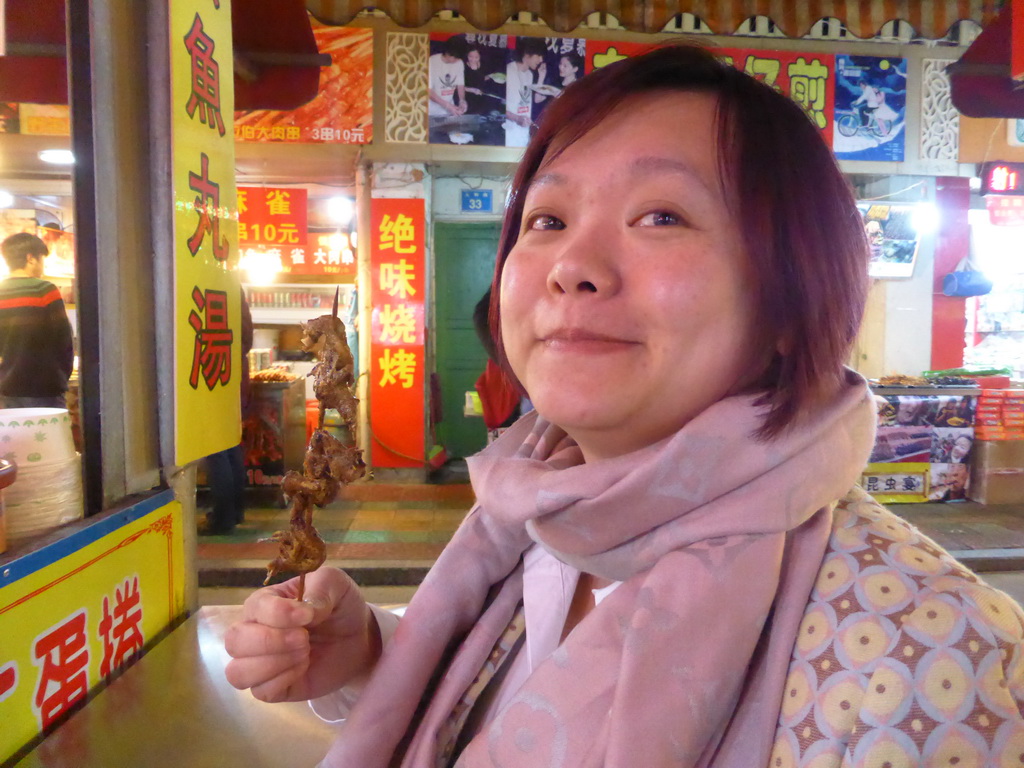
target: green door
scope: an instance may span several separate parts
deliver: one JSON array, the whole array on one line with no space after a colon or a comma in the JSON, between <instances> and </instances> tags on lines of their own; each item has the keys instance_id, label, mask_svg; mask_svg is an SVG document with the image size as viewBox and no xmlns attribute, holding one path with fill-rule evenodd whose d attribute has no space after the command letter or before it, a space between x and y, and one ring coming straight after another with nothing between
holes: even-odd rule
<instances>
[{"instance_id":1,"label":"green door","mask_svg":"<svg viewBox=\"0 0 1024 768\"><path fill-rule=\"evenodd\" d=\"M501 223L439 223L434 224L436 368L440 381L444 419L438 425L438 440L446 449L450 457L466 457L482 449L486 443L486 430L482 417L464 417L465 393L474 391L474 384L484 369L487 357L474 329L473 308L491 285Z\"/></svg>"}]
</instances>

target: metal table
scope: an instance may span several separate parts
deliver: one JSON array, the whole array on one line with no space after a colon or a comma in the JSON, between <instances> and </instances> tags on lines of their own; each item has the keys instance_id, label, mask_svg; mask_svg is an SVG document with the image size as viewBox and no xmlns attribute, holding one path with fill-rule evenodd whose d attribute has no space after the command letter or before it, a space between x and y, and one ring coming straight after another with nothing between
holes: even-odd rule
<instances>
[{"instance_id":1,"label":"metal table","mask_svg":"<svg viewBox=\"0 0 1024 768\"><path fill-rule=\"evenodd\" d=\"M337 727L319 720L305 702L268 704L256 700L249 692L233 689L223 677L228 657L222 644L226 628L240 617L241 606L205 606L165 638L17 764L21 768L270 768L315 766L327 752Z\"/></svg>"}]
</instances>

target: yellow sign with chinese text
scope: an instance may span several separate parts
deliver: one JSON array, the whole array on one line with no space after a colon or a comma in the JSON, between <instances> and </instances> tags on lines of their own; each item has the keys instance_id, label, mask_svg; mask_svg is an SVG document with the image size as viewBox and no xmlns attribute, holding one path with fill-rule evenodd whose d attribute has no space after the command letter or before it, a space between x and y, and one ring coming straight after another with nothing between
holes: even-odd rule
<instances>
[{"instance_id":1,"label":"yellow sign with chinese text","mask_svg":"<svg viewBox=\"0 0 1024 768\"><path fill-rule=\"evenodd\" d=\"M238 218L234 170L232 34L230 0L171 0L170 38L172 81L172 118L175 256L175 463L182 465L238 444L241 436L240 398L241 288L235 269L238 257Z\"/></svg>"},{"instance_id":2,"label":"yellow sign with chinese text","mask_svg":"<svg viewBox=\"0 0 1024 768\"><path fill-rule=\"evenodd\" d=\"M93 688L139 655L142 649L184 612L184 563L181 507L169 490L98 521L46 547L7 564L0 580L0 733L0 763L7 759L79 703Z\"/></svg>"}]
</instances>

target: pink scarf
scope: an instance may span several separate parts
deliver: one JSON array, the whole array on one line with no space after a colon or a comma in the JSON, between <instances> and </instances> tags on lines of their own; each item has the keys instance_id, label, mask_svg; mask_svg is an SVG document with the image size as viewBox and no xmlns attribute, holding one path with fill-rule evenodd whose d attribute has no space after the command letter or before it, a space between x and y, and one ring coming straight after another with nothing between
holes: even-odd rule
<instances>
[{"instance_id":1,"label":"pink scarf","mask_svg":"<svg viewBox=\"0 0 1024 768\"><path fill-rule=\"evenodd\" d=\"M586 617L464 751L457 765L472 768L707 766L735 768L767 765L796 633L830 533L832 504L856 482L872 448L876 408L864 380L850 371L843 391L796 427L769 443L750 438L761 421L752 396L736 396L716 403L669 438L628 455L588 464L562 430L531 413L469 463L478 502L420 587L347 722L322 765L326 768L435 768L438 730L483 665L522 597L521 553L534 541L573 567L624 583ZM451 642L462 641L432 693L431 678ZM391 761L404 737L410 739L401 761Z\"/></svg>"}]
</instances>

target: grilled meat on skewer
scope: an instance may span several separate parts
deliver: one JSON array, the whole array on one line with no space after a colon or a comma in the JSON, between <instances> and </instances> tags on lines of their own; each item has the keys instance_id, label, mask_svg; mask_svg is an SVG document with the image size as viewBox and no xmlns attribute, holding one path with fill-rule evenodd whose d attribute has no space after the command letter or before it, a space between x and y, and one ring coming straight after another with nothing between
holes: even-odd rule
<instances>
[{"instance_id":1,"label":"grilled meat on skewer","mask_svg":"<svg viewBox=\"0 0 1024 768\"><path fill-rule=\"evenodd\" d=\"M319 360L310 373L314 378L314 393L320 404L320 424L310 439L301 473L289 470L282 482L282 491L293 503L289 530L276 532L271 539L280 543L279 555L268 566L267 582L279 572L298 572L301 576L318 568L326 560L326 547L312 523L313 507L322 507L335 499L342 484L347 484L363 476L365 469L360 450L353 445L346 445L322 429L325 409L335 409L353 434L355 427L357 401L352 392L354 382L353 357L347 343L344 324L336 315L338 301L335 297L335 314L321 316L303 325L302 345L304 350L314 352ZM303 582L300 578L298 599L302 599Z\"/></svg>"}]
</instances>

